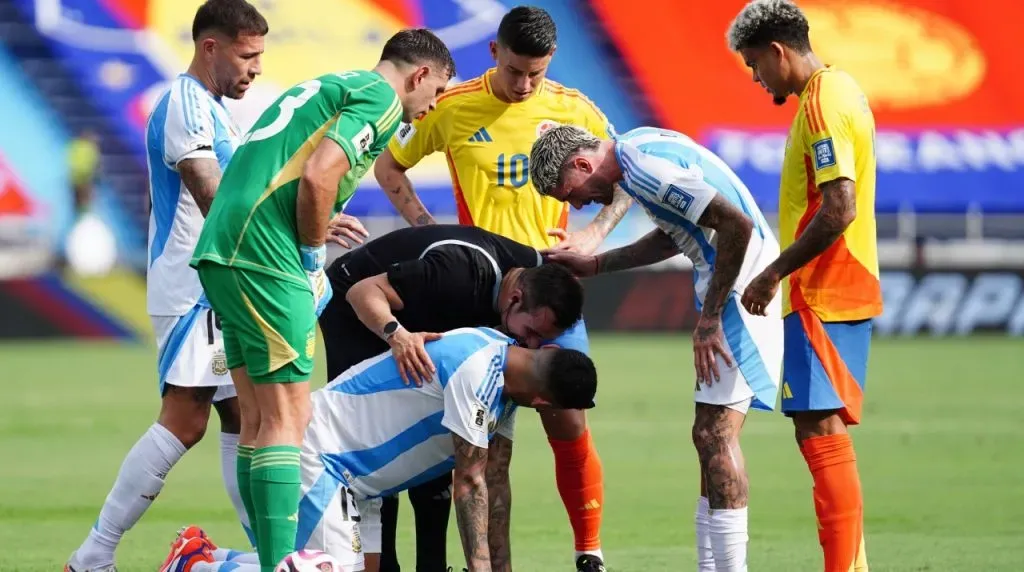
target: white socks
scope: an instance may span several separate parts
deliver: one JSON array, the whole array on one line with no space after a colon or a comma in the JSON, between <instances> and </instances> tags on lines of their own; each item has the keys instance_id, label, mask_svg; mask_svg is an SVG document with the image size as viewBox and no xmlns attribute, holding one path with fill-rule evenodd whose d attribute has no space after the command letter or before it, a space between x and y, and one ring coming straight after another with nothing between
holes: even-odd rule
<instances>
[{"instance_id":1,"label":"white socks","mask_svg":"<svg viewBox=\"0 0 1024 572\"><path fill-rule=\"evenodd\" d=\"M748 507L737 509L724 509L710 510L707 497L699 497L695 517L696 528L698 572L745 572L747 568L746 556L748 540Z\"/></svg>"},{"instance_id":2,"label":"white socks","mask_svg":"<svg viewBox=\"0 0 1024 572\"><path fill-rule=\"evenodd\" d=\"M84 543L76 552L75 559L78 564L86 568L98 567L113 564L115 550L123 534L135 524L160 493L167 475L170 470L186 452L186 448L173 434L161 425L154 423L129 451L121 466L116 480L104 503L99 516Z\"/></svg>"},{"instance_id":3,"label":"white socks","mask_svg":"<svg viewBox=\"0 0 1024 572\"><path fill-rule=\"evenodd\" d=\"M220 450L222 478L228 495L235 509L242 527L250 541L250 545L255 546L255 539L252 533L247 513L238 488L236 462L237 464L237 450L239 435L220 432Z\"/></svg>"},{"instance_id":4,"label":"white socks","mask_svg":"<svg viewBox=\"0 0 1024 572\"><path fill-rule=\"evenodd\" d=\"M244 564L259 564L259 560L258 553L254 552L241 552L225 548L218 548L212 552L215 561L230 562Z\"/></svg>"},{"instance_id":5,"label":"white socks","mask_svg":"<svg viewBox=\"0 0 1024 572\"><path fill-rule=\"evenodd\" d=\"M697 568L698 572L715 572L715 562L711 543L710 530L709 504L707 497L699 497L695 513L697 560Z\"/></svg>"}]
</instances>

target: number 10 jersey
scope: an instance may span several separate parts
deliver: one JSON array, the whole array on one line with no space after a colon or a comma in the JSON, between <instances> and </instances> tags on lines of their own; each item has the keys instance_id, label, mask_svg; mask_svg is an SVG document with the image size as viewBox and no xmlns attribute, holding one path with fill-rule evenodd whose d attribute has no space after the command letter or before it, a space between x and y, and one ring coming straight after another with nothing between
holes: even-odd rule
<instances>
[{"instance_id":1,"label":"number 10 jersey","mask_svg":"<svg viewBox=\"0 0 1024 572\"><path fill-rule=\"evenodd\" d=\"M403 115L398 95L382 76L375 72L350 71L326 75L300 83L287 91L264 112L243 140L224 173L191 261L193 267L204 261L262 273L308 285L307 279L301 265L296 217L296 198L304 164L323 138L332 139L344 150L351 168L339 183L334 210L341 211L354 193L360 180L397 130Z\"/></svg>"},{"instance_id":2,"label":"number 10 jersey","mask_svg":"<svg viewBox=\"0 0 1024 572\"><path fill-rule=\"evenodd\" d=\"M546 235L550 228L567 228L568 205L538 194L529 179L529 155L533 144L542 132L555 125L564 124L576 125L606 140L613 130L603 113L577 90L568 88L545 78L528 99L517 103L506 103L495 95L492 80L496 71L492 69L477 78L452 87L439 98L437 108L411 124L402 126L388 149L400 165L409 168L435 152L444 152L451 175L460 224L473 225L538 249L553 246L555 239Z\"/></svg>"}]
</instances>

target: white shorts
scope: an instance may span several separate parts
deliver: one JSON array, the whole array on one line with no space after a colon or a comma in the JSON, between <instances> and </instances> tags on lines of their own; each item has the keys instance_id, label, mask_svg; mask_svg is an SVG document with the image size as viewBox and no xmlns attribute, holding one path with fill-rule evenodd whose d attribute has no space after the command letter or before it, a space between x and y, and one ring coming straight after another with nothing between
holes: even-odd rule
<instances>
[{"instance_id":1,"label":"white shorts","mask_svg":"<svg viewBox=\"0 0 1024 572\"><path fill-rule=\"evenodd\" d=\"M754 316L748 313L739 302L738 296L734 295L727 301L723 311L723 334L734 365L728 368L721 356L716 356L720 379L710 384L698 383L695 390L695 402L725 406L745 414L751 406L764 410L773 410L776 404L782 365L783 335L783 324L781 318L781 304L778 296L769 307L768 316Z\"/></svg>"},{"instance_id":2,"label":"white shorts","mask_svg":"<svg viewBox=\"0 0 1024 572\"><path fill-rule=\"evenodd\" d=\"M364 553L379 553L381 549L381 499L364 499L356 500L353 494L338 478L325 468L320 456L304 446L300 454L302 496L299 505L299 519L296 540L296 547L325 552L339 561L343 572L358 572L364 570Z\"/></svg>"},{"instance_id":3,"label":"white shorts","mask_svg":"<svg viewBox=\"0 0 1024 572\"><path fill-rule=\"evenodd\" d=\"M160 394L164 394L167 385L182 387L218 387L214 397L215 402L237 396L227 366L222 333L211 309L198 306L183 316L151 316L157 343L159 384Z\"/></svg>"}]
</instances>

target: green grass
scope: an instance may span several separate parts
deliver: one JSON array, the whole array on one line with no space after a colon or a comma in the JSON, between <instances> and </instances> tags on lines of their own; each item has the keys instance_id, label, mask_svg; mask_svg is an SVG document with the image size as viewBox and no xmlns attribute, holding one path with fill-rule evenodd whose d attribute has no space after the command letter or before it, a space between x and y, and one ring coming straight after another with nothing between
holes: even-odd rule
<instances>
[{"instance_id":1,"label":"green grass","mask_svg":"<svg viewBox=\"0 0 1024 572\"><path fill-rule=\"evenodd\" d=\"M872 571L973 571L1020 570L1024 557L1024 420L1024 353L1019 342L995 337L951 340L882 340L873 345L864 425L854 432L866 500L866 530ZM0 409L0 572L56 571L89 530L126 451L152 421L157 411L153 350L146 347L105 344L34 343L0 345L6 391ZM599 406L590 419L604 463L607 487L603 536L607 561L615 571L678 571L694 569L693 513L698 480L688 428L692 418L692 355L687 337L599 336L592 343L600 374ZM821 568L808 476L785 417L755 412L747 422L743 442L751 479L750 568L757 571L807 571ZM126 536L117 556L122 572L156 570L178 526L192 522L203 525L220 545L243 546L243 536L221 485L215 420L206 439L175 468L154 508ZM515 569L526 572L571 569L571 535L553 481L552 456L534 415L520 414L513 466L514 507L512 528ZM400 533L405 565L411 570L409 509L404 503ZM448 548L452 564L463 561L454 528Z\"/></svg>"}]
</instances>

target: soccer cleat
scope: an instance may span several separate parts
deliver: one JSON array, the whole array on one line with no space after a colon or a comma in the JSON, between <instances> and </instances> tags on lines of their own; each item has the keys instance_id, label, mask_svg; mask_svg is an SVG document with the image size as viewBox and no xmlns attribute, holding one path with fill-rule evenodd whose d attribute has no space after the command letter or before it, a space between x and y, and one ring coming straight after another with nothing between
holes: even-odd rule
<instances>
[{"instance_id":1,"label":"soccer cleat","mask_svg":"<svg viewBox=\"0 0 1024 572\"><path fill-rule=\"evenodd\" d=\"M158 572L190 572L194 565L201 562L210 563L214 562L209 540L203 537L186 538L180 535L173 544L170 552Z\"/></svg>"},{"instance_id":2,"label":"soccer cleat","mask_svg":"<svg viewBox=\"0 0 1024 572\"><path fill-rule=\"evenodd\" d=\"M577 572L608 572L601 558L590 554L583 554L576 559L576 568Z\"/></svg>"},{"instance_id":3,"label":"soccer cleat","mask_svg":"<svg viewBox=\"0 0 1024 572\"><path fill-rule=\"evenodd\" d=\"M62 572L118 572L117 567L113 564L100 567L87 568L80 564L75 562L78 553L73 553L65 564Z\"/></svg>"},{"instance_id":4,"label":"soccer cleat","mask_svg":"<svg viewBox=\"0 0 1024 572\"><path fill-rule=\"evenodd\" d=\"M217 546L212 541L201 527L194 525L189 525L178 530L177 535L178 538L184 538L187 540L194 538L202 538L206 539L211 551L217 550Z\"/></svg>"}]
</instances>

